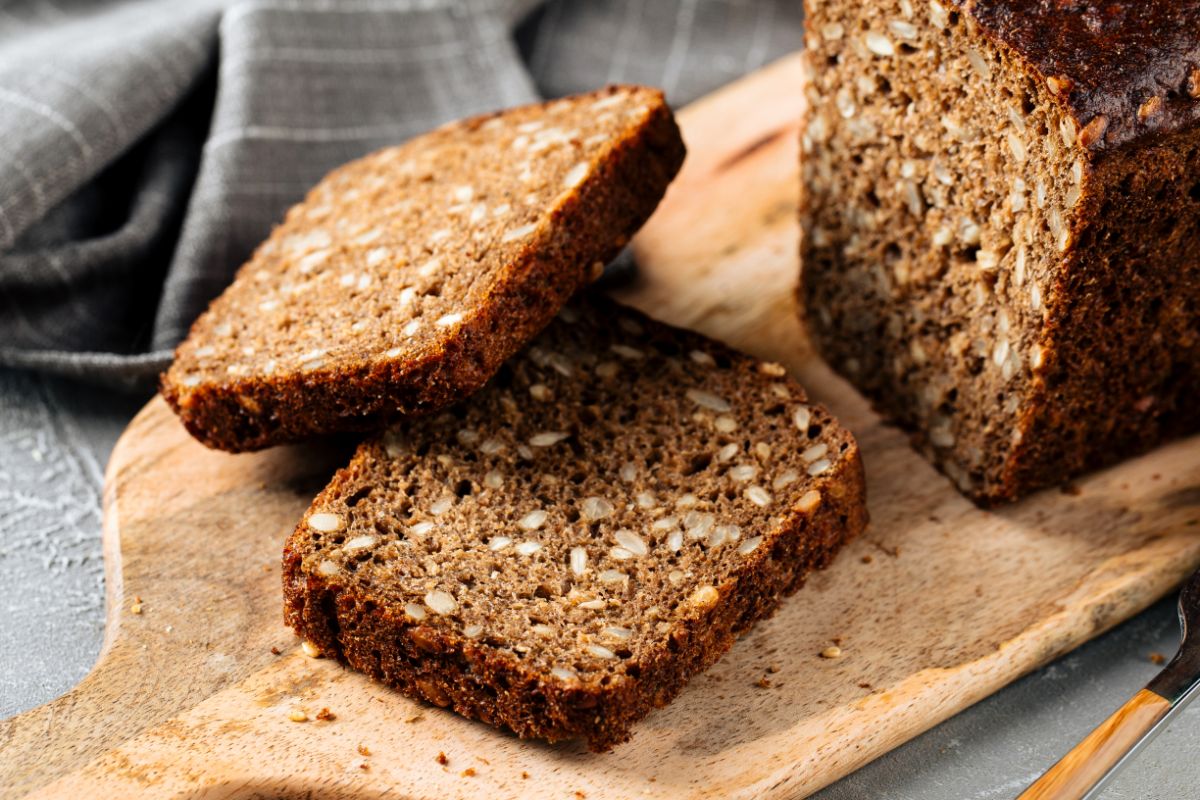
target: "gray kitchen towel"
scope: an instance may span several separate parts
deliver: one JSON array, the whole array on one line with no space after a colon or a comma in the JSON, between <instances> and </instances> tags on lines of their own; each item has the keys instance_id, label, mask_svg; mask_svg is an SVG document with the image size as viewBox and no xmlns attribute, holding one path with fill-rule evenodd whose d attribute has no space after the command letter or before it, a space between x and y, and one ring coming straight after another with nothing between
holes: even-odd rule
<instances>
[{"instance_id":1,"label":"gray kitchen towel","mask_svg":"<svg viewBox=\"0 0 1200 800\"><path fill-rule=\"evenodd\" d=\"M332 167L460 116L622 81L662 86L674 104L683 103L799 46L799 0L498 0L125 0L20 0L0 6L0 366L32 368L116 385L145 388L191 323L288 207Z\"/></svg>"}]
</instances>

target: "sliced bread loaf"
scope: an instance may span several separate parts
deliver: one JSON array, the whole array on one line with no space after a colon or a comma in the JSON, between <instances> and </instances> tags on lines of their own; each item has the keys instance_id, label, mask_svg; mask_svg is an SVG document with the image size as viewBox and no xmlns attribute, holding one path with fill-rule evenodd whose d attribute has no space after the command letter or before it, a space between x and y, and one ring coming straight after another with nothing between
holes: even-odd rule
<instances>
[{"instance_id":1,"label":"sliced bread loaf","mask_svg":"<svg viewBox=\"0 0 1200 800\"><path fill-rule=\"evenodd\" d=\"M604 300L582 297L565 308L529 349L506 364L479 394L433 418L403 423L364 445L314 502L285 547L285 619L314 648L409 694L527 737L555 740L582 737L598 752L628 739L632 723L673 698L693 675L715 662L754 621L764 618L866 524L863 472L855 439L775 364L763 364L698 335L660 324Z\"/></svg>"},{"instance_id":2,"label":"sliced bread loaf","mask_svg":"<svg viewBox=\"0 0 1200 800\"><path fill-rule=\"evenodd\" d=\"M162 381L162 393L192 434L209 446L232 451L248 450L337 430L368 430L398 415L433 411L474 391L547 323L577 288L594 278L652 212L682 162L685 147L660 91L638 87L611 87L602 91L458 122L338 168L318 184L242 267L232 284L196 322Z\"/></svg>"},{"instance_id":3,"label":"sliced bread loaf","mask_svg":"<svg viewBox=\"0 0 1200 800\"><path fill-rule=\"evenodd\" d=\"M1195 0L1075 0L1069 3L1022 0L837 0L806 3L809 114L802 138L803 299L814 340L827 360L889 416L913 432L914 442L964 493L985 506L1005 502L1200 429L1200 125L1200 3Z\"/></svg>"}]
</instances>

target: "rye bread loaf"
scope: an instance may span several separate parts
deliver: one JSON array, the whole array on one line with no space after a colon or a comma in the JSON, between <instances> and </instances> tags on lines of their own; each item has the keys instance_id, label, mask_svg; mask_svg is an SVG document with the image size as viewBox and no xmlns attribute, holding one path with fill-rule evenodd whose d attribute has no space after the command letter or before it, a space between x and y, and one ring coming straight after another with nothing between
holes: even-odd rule
<instances>
[{"instance_id":1,"label":"rye bread loaf","mask_svg":"<svg viewBox=\"0 0 1200 800\"><path fill-rule=\"evenodd\" d=\"M915 443L969 496L985 504L1011 499L1200 427L1200 132L1200 3L1195 0L1082 0L1060 4L1041 0L834 0L807 4L808 117L802 143L803 298L811 331L824 356L890 416L914 432Z\"/></svg>"},{"instance_id":2,"label":"rye bread loaf","mask_svg":"<svg viewBox=\"0 0 1200 800\"><path fill-rule=\"evenodd\" d=\"M209 446L232 451L250 450L333 431L376 429L398 415L434 411L478 389L505 360L537 333L580 286L594 278L652 212L682 162L685 147L660 91L639 87L611 87L601 91L457 122L341 167L320 182L243 266L230 286L195 323L162 381L162 393L192 434Z\"/></svg>"},{"instance_id":3,"label":"rye bread loaf","mask_svg":"<svg viewBox=\"0 0 1200 800\"><path fill-rule=\"evenodd\" d=\"M506 364L479 394L431 419L406 421L363 446L313 503L285 547L283 576L286 620L314 648L409 694L524 736L555 740L584 737L594 751L625 741L635 720L674 698L690 677L715 662L752 623L767 616L866 523L863 472L855 440L775 364L763 364L693 333L670 328L605 300L581 298L565 308L533 345Z\"/></svg>"}]
</instances>

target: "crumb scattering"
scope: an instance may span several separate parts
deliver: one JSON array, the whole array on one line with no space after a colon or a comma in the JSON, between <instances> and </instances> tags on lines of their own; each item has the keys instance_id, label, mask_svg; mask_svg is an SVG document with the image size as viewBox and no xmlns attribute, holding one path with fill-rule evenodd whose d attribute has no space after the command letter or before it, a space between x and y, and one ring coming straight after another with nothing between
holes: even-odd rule
<instances>
[{"instance_id":1,"label":"crumb scattering","mask_svg":"<svg viewBox=\"0 0 1200 800\"><path fill-rule=\"evenodd\" d=\"M302 723L307 722L309 718L306 712L301 709L294 709L289 712L288 718L293 722Z\"/></svg>"},{"instance_id":2,"label":"crumb scattering","mask_svg":"<svg viewBox=\"0 0 1200 800\"><path fill-rule=\"evenodd\" d=\"M445 766L449 764L449 760L445 753L440 751L435 759L440 765Z\"/></svg>"},{"instance_id":3,"label":"crumb scattering","mask_svg":"<svg viewBox=\"0 0 1200 800\"><path fill-rule=\"evenodd\" d=\"M322 707L316 716L316 719L323 721L331 721L336 719L336 715L328 707Z\"/></svg>"}]
</instances>

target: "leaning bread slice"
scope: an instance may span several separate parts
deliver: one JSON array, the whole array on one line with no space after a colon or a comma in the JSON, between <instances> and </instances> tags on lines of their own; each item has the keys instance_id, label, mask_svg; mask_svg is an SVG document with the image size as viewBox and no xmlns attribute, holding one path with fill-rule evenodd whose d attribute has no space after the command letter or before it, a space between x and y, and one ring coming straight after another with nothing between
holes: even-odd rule
<instances>
[{"instance_id":1,"label":"leaning bread slice","mask_svg":"<svg viewBox=\"0 0 1200 800\"><path fill-rule=\"evenodd\" d=\"M673 698L693 675L715 662L752 623L766 616L866 524L863 472L855 439L775 364L763 364L695 334L673 329L605 301L581 299L566 307L530 348L507 363L480 393L431 420L405 422L363 446L314 502L286 545L283 570L286 621L313 647L411 695L525 736L555 740L582 737L597 751L629 739L632 723Z\"/></svg>"},{"instance_id":2,"label":"leaning bread slice","mask_svg":"<svg viewBox=\"0 0 1200 800\"><path fill-rule=\"evenodd\" d=\"M399 415L433 411L474 391L547 323L578 287L596 276L652 212L683 160L684 148L671 113L659 91L638 87L612 87L598 92L458 122L336 169L312 190L241 269L232 284L196 322L162 381L162 393L192 434L210 446L233 451L248 450L338 430L367 430Z\"/></svg>"}]
</instances>

